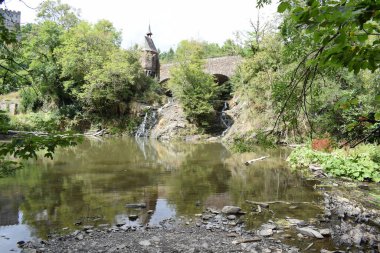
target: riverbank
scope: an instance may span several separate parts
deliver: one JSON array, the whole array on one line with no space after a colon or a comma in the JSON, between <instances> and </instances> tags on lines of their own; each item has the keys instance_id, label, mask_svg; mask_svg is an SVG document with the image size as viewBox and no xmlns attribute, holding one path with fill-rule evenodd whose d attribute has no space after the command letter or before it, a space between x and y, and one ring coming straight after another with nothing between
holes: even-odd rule
<instances>
[{"instance_id":1,"label":"riverbank","mask_svg":"<svg viewBox=\"0 0 380 253\"><path fill-rule=\"evenodd\" d=\"M219 210L208 207L204 212L191 217L182 217L166 219L155 226L131 226L123 223L114 225L102 224L95 226L81 226L75 231L67 235L51 235L47 241L19 243L23 253L54 252L216 252L325 252L380 252L380 213L376 205L370 203L365 199L367 187L361 187L347 198L347 182L334 183L330 185L325 184L322 190L324 196L323 200L324 212L305 221L289 217L282 219L269 219L258 227L254 229L247 229L244 216L252 214L260 215L271 211L271 206L277 203L246 201L251 203L250 208L243 210L238 207L226 206ZM364 201L368 205L363 205L360 201ZM291 208L298 208L294 204Z\"/></svg>"}]
</instances>

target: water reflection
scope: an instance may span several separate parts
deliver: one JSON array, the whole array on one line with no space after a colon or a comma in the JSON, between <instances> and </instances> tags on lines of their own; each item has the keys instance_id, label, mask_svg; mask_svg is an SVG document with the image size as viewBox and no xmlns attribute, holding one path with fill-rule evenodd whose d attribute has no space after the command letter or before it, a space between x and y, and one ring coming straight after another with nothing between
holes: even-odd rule
<instances>
[{"instance_id":1,"label":"water reflection","mask_svg":"<svg viewBox=\"0 0 380 253\"><path fill-rule=\"evenodd\" d=\"M220 208L224 205L237 204L249 212L252 208L244 200L266 201L281 200L296 202L312 202L320 197L299 178L284 168L284 159L287 155L287 150L276 150L270 151L258 149L255 153L240 155L231 155L221 144L215 143L202 144L178 143L164 143L143 139L137 140L130 138L116 139L87 140L81 145L57 151L54 161L43 159L31 162L13 178L0 179L0 233L7 225L20 224L34 237L45 238L51 233L59 231L66 227L68 231L79 228L75 224L85 224L94 225L104 223L114 224L123 222L130 224L158 224L161 220L177 215L193 215L200 212L206 207ZM273 209L275 217L290 216L298 218L321 211L300 205L291 209L277 204ZM270 154L270 158L247 167L243 162L264 154ZM259 220L273 218L273 213L259 217L248 216L247 224L254 227ZM144 203L148 206L144 209L132 209L124 207L128 203ZM138 215L138 220L132 222L127 218L131 215ZM23 221L19 221L19 212L23 212Z\"/></svg>"}]
</instances>

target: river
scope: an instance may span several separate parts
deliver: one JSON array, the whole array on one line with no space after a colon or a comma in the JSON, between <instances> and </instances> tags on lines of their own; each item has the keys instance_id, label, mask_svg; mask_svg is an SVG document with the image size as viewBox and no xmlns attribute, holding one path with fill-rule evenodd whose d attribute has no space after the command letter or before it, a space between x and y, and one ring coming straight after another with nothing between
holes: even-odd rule
<instances>
[{"instance_id":1,"label":"river","mask_svg":"<svg viewBox=\"0 0 380 253\"><path fill-rule=\"evenodd\" d=\"M130 138L88 139L78 146L57 150L53 160L43 158L28 161L23 169L18 171L14 177L0 179L0 244L5 252L18 251L16 243L22 240L44 239L53 233L67 233L78 228L78 224L89 225L128 223L134 227L149 224L158 226L161 220L176 216L191 217L209 207L220 209L225 205L237 205L248 211L253 208L245 200L262 201L273 201L278 200L299 203L291 206L285 206L280 203L271 207L272 211L258 215L249 213L245 216L245 222L248 229L253 229L269 219L280 219L287 217L302 219L314 217L323 211L315 205L307 205L320 201L321 196L315 192L309 183L287 169L285 160L290 150L285 149L266 150L258 147L255 152L243 154L232 154L221 143L211 143L199 144L180 142L160 142L152 140ZM265 155L270 155L267 159L245 167L244 162ZM125 206L131 203L145 203L147 207L143 209L130 209ZM139 216L137 220L128 219L131 214Z\"/></svg>"}]
</instances>

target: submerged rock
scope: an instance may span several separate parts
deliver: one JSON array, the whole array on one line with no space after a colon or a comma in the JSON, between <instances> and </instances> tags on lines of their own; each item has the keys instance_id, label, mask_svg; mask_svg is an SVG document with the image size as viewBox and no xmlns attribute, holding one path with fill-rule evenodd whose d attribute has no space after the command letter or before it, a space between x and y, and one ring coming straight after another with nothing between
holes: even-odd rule
<instances>
[{"instance_id":1,"label":"submerged rock","mask_svg":"<svg viewBox=\"0 0 380 253\"><path fill-rule=\"evenodd\" d=\"M222 213L227 214L238 214L240 212L241 208L236 206L224 206L222 210Z\"/></svg>"},{"instance_id":2,"label":"submerged rock","mask_svg":"<svg viewBox=\"0 0 380 253\"><path fill-rule=\"evenodd\" d=\"M319 239L323 239L324 238L322 234L315 230L309 227L304 227L302 228L297 228L297 232L298 231L302 234L307 236L314 237Z\"/></svg>"},{"instance_id":3,"label":"submerged rock","mask_svg":"<svg viewBox=\"0 0 380 253\"><path fill-rule=\"evenodd\" d=\"M126 204L126 208L146 208L146 204L144 203L134 203L130 204Z\"/></svg>"}]
</instances>

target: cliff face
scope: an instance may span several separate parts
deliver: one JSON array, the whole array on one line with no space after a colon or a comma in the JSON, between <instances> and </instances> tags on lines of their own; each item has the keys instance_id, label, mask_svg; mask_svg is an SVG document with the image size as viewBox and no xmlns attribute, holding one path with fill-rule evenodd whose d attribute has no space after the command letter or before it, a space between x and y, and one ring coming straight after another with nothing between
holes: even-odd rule
<instances>
[{"instance_id":1,"label":"cliff face","mask_svg":"<svg viewBox=\"0 0 380 253\"><path fill-rule=\"evenodd\" d=\"M196 126L188 122L185 116L183 109L177 101L173 101L168 103L162 107L158 109L157 114L158 112L158 121L156 125L152 128L151 132L150 137L161 140L167 140L183 138L190 135L194 135L196 131Z\"/></svg>"}]
</instances>

